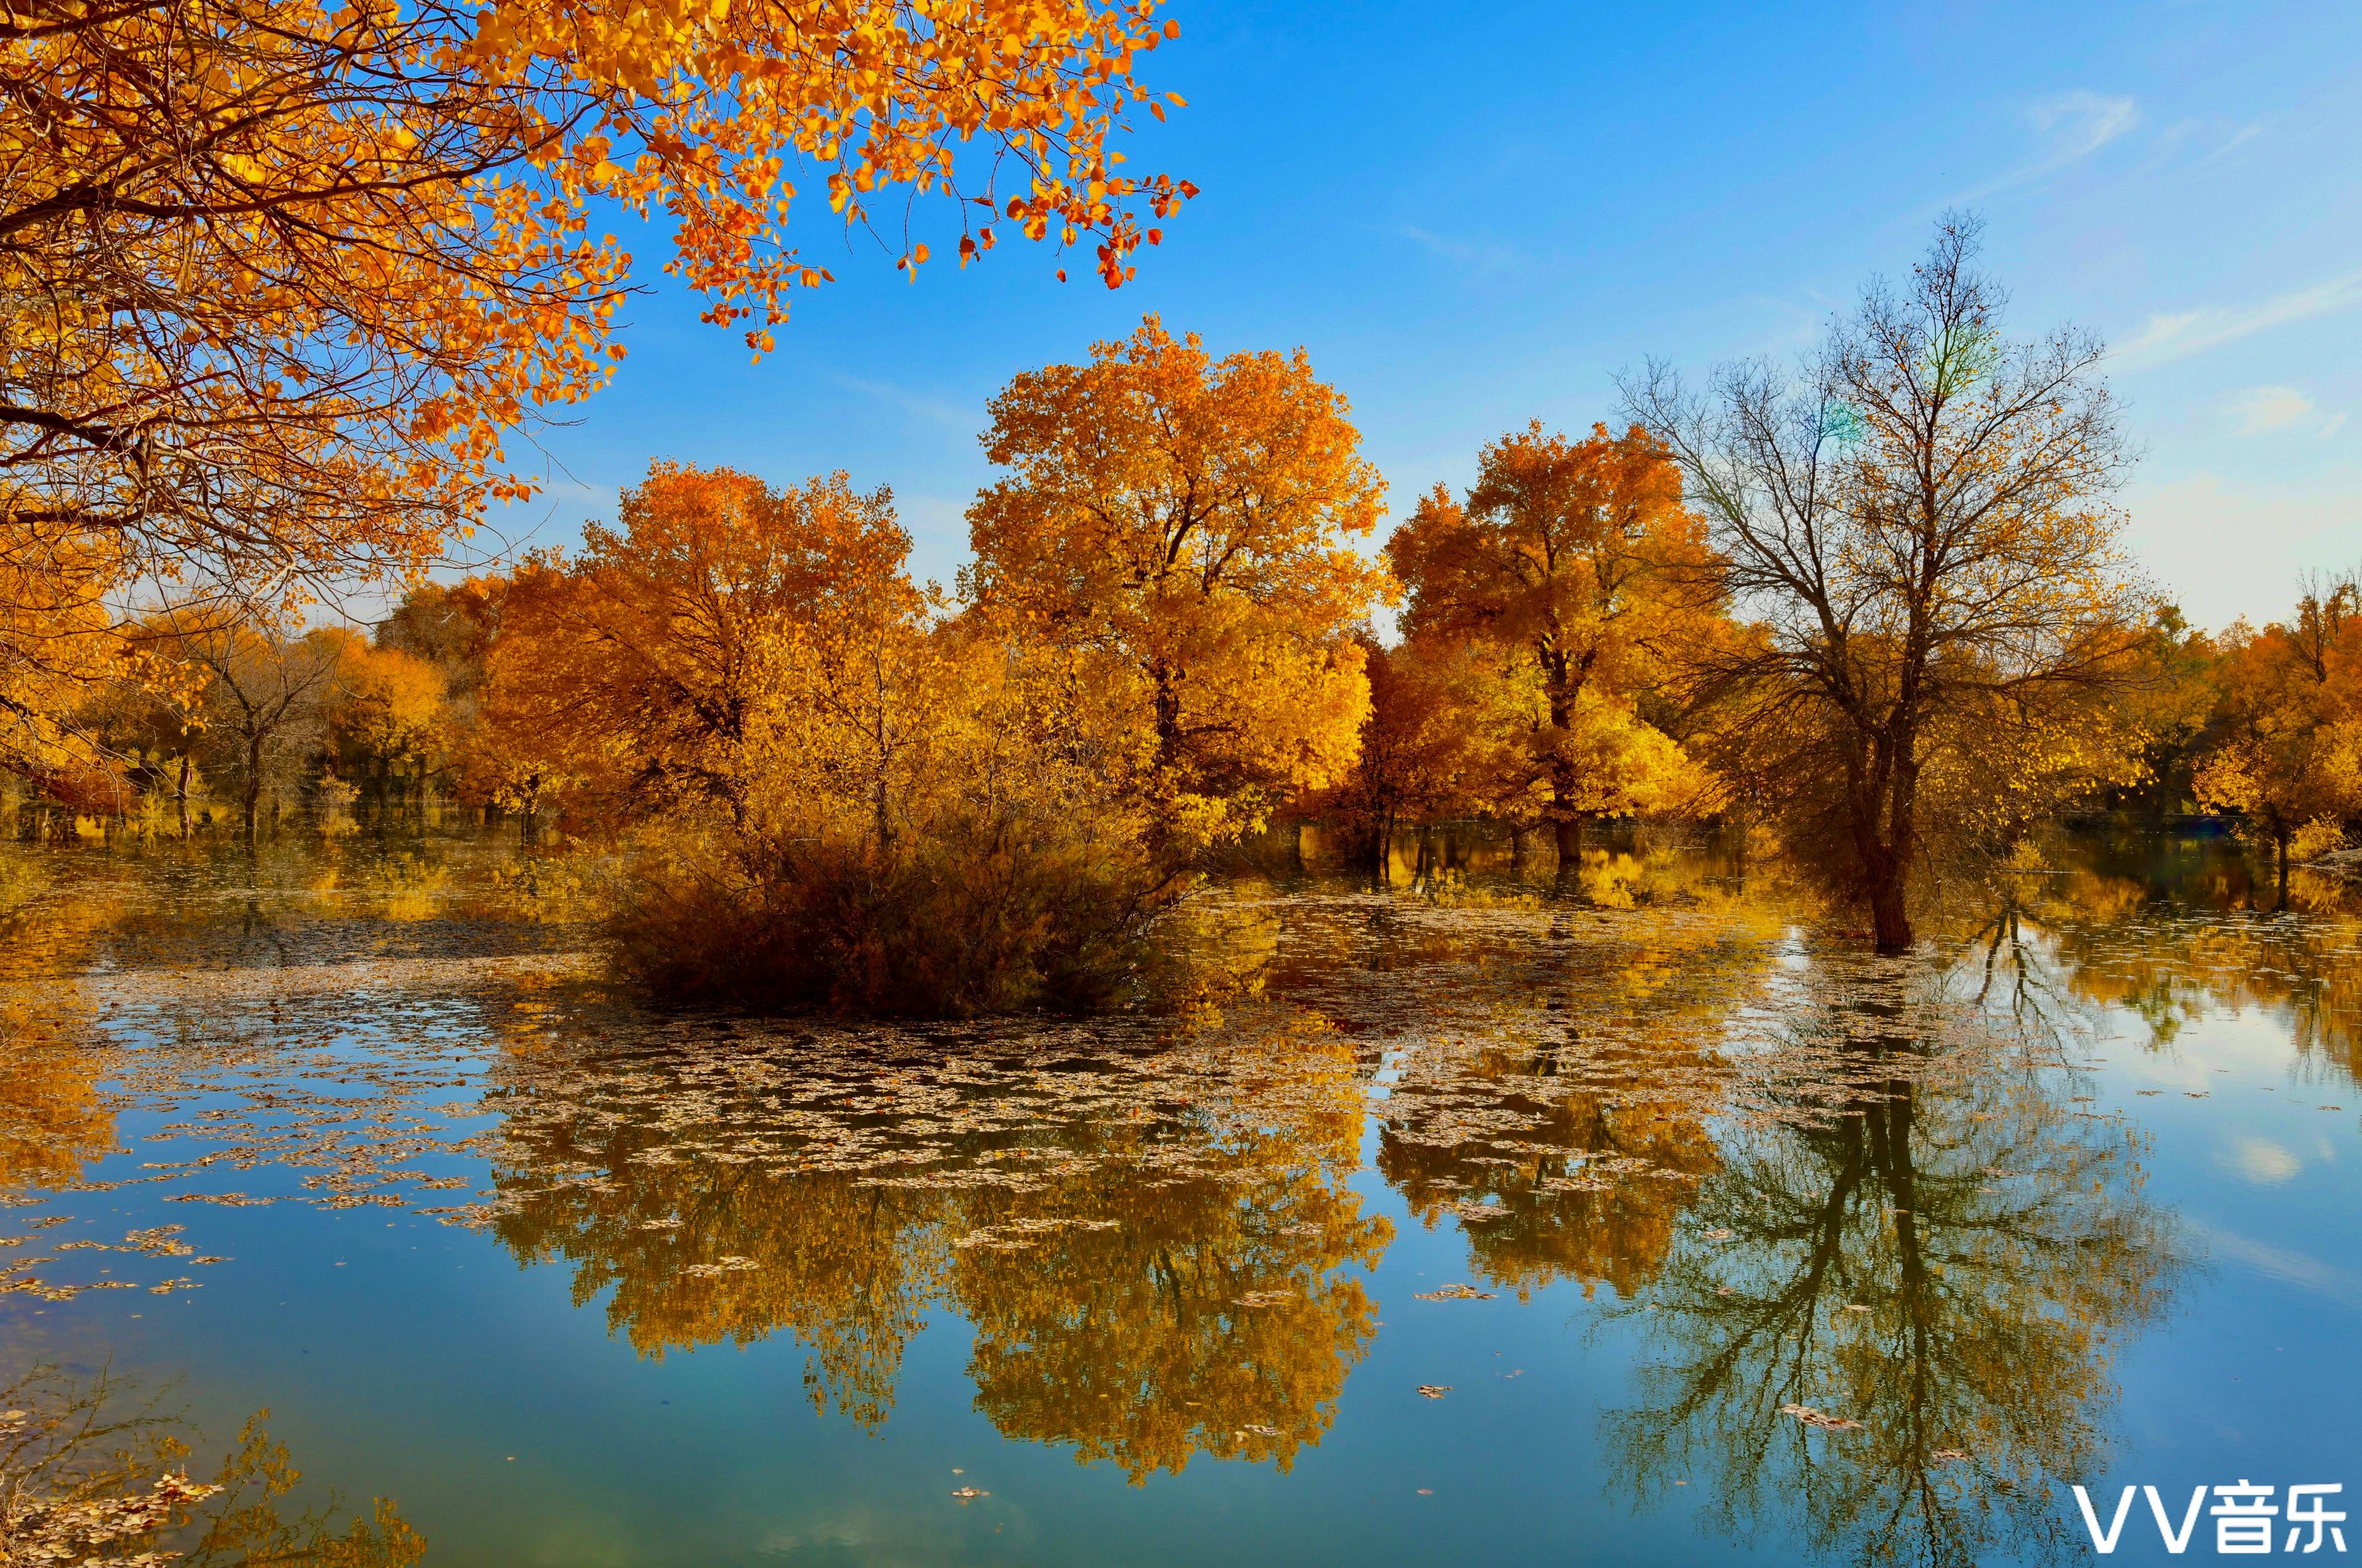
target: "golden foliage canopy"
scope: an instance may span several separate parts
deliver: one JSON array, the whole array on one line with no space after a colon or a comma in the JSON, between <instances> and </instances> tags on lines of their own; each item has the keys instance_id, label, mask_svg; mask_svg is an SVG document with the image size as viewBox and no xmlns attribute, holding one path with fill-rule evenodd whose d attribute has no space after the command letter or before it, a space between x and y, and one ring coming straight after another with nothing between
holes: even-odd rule
<instances>
[{"instance_id":1,"label":"golden foliage canopy","mask_svg":"<svg viewBox=\"0 0 2362 1568\"><path fill-rule=\"evenodd\" d=\"M840 626L917 613L923 601L900 569L909 545L885 491L858 494L842 474L778 490L746 474L658 463L623 500L619 529L591 525L579 562L533 562L510 588L487 666L486 718L515 767L583 779L611 806L694 798L742 807L748 781L742 753L769 647L783 628Z\"/></svg>"},{"instance_id":2,"label":"golden foliage canopy","mask_svg":"<svg viewBox=\"0 0 2362 1568\"><path fill-rule=\"evenodd\" d=\"M2246 813L2279 848L2284 870L2290 839L2309 822L2362 817L2362 585L2350 578L2312 585L2287 623L2272 623L2259 631L2240 624L2224 636L2214 673L2219 738L2201 762L2194 780L2202 802Z\"/></svg>"},{"instance_id":3,"label":"golden foliage canopy","mask_svg":"<svg viewBox=\"0 0 2362 1568\"><path fill-rule=\"evenodd\" d=\"M504 458L503 436L539 407L575 401L600 386L624 350L609 339L632 258L587 226L599 204L670 219L674 270L763 353L792 288L828 281L783 238L800 178L814 183L846 223L871 226L873 204L891 203L900 267L927 260L903 199L944 197L964 265L1007 230L1068 247L1090 237L1110 287L1191 187L1123 172L1116 141L1149 93L1132 77L1137 58L1178 31L1146 0L810 0L734 8L723 0L505 0L488 6L292 0L23 0L0 24L0 700L42 715L15 750L38 762L57 705L41 684L81 665L48 645L81 625L89 593L160 580L182 593L299 598L356 569L413 574L487 504L531 491Z\"/></svg>"},{"instance_id":4,"label":"golden foliage canopy","mask_svg":"<svg viewBox=\"0 0 2362 1568\"><path fill-rule=\"evenodd\" d=\"M1656 439L1637 428L1617 436L1599 425L1581 442L1545 432L1539 420L1483 449L1478 481L1462 504L1438 485L1387 543L1386 555L1408 593L1403 628L1411 645L1485 646L1497 654L1492 667L1512 690L1486 705L1522 734L1502 736L1504 770L1483 793L1491 806L1514 818L1541 817L1560 824L1564 855L1586 816L1699 806L1711 798L1712 784L1638 707L1667 683L1670 648L1713 636L1720 615L1702 522L1683 505L1681 474Z\"/></svg>"},{"instance_id":5,"label":"golden foliage canopy","mask_svg":"<svg viewBox=\"0 0 2362 1568\"><path fill-rule=\"evenodd\" d=\"M965 580L972 600L1011 635L1043 642L1081 660L1086 682L1110 694L1152 756L1152 772L1134 784L1182 838L1218 839L1251 829L1285 793L1333 782L1351 766L1368 698L1357 631L1386 580L1350 543L1372 532L1382 508L1384 483L1362 452L1345 399L1316 378L1304 353L1238 352L1216 361L1195 336L1177 340L1152 315L1128 341L1095 344L1088 362L1022 373L992 402L987 452L1012 474L983 492L968 513L977 560Z\"/></svg>"}]
</instances>

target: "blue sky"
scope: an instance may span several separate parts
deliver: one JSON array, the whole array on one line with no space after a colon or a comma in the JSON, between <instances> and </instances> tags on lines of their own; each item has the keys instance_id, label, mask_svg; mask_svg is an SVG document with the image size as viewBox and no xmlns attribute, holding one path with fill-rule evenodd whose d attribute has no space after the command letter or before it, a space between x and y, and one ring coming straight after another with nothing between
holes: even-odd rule
<instances>
[{"instance_id":1,"label":"blue sky","mask_svg":"<svg viewBox=\"0 0 2362 1568\"><path fill-rule=\"evenodd\" d=\"M781 481L837 469L895 491L921 573L947 580L965 554L964 505L989 473L977 441L986 399L1014 373L1127 333L1151 309L1216 349L1307 347L1319 372L1347 393L1399 514L1436 480L1465 484L1482 443L1533 417L1573 430L1614 414L1613 373L1653 354L1696 370L1734 355L1796 352L1871 272L1906 271L1941 210L1965 204L1988 221L1987 263L2011 287L2021 336L2070 320L2103 334L2142 460L2123 499L2145 569L2202 625L2282 613L2299 571L2362 563L2362 5L2158 0L2155 4L1601 5L1229 5L1177 0L1184 37L1144 60L1143 80L1191 105L1130 141L1131 166L1185 175L1203 190L1118 293L1021 242L961 272L940 259L905 284L885 252L808 203L800 241L841 283L800 295L775 355L753 367L736 335L699 324L694 301L657 275L662 231L626 235L652 290L626 307L628 358L613 386L514 455L549 475L546 497L499 523L503 538L562 544L658 457L738 467Z\"/></svg>"}]
</instances>

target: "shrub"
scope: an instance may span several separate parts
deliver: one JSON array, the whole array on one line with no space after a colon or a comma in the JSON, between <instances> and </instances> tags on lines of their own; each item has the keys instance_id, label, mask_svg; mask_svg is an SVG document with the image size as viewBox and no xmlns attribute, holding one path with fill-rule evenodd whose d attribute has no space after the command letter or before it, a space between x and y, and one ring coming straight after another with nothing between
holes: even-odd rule
<instances>
[{"instance_id":1,"label":"shrub","mask_svg":"<svg viewBox=\"0 0 2362 1568\"><path fill-rule=\"evenodd\" d=\"M662 999L729 1003L771 1011L932 1017L1103 1009L1121 999L1139 972L1149 926L1177 889L1174 878L1157 877L1136 849L1077 823L1023 812L995 821L940 819L897 848L838 835L752 836L732 827L699 833L663 830L644 840L634 887L609 924L618 969Z\"/></svg>"}]
</instances>

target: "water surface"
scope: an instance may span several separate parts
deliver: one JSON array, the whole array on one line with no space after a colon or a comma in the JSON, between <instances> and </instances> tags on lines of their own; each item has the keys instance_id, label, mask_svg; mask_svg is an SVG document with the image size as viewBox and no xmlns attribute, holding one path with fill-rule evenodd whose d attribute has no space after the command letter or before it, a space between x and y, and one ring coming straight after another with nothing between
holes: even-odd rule
<instances>
[{"instance_id":1,"label":"water surface","mask_svg":"<svg viewBox=\"0 0 2362 1568\"><path fill-rule=\"evenodd\" d=\"M2082 1558L2090 1550L2069 1485L2342 1483L2362 1444L2362 955L2341 888L2302 879L2285 911L2223 844L2087 844L1968 889L1922 954L1881 962L1783 892L1666 855L1601 859L1574 900L1485 876L1426 893L1244 881L1208 900L1203 936L1254 981L1213 1007L1113 1020L865 1027L646 1012L599 982L570 867L487 840L363 837L239 848L207 843L15 849L0 988L0 1314L8 1367L143 1389L177 1413L202 1473L259 1409L306 1477L288 1503L391 1498L438 1563L2010 1562ZM2166 1560L2144 1513L2118 1559Z\"/></svg>"}]
</instances>

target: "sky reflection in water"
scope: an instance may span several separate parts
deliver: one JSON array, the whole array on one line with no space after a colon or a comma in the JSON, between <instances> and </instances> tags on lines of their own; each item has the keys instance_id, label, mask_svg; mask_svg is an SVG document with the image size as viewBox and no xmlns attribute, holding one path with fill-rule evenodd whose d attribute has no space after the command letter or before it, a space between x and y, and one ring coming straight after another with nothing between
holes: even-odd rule
<instances>
[{"instance_id":1,"label":"sky reflection in water","mask_svg":"<svg viewBox=\"0 0 2362 1568\"><path fill-rule=\"evenodd\" d=\"M1209 912L1208 938L1260 967L1255 994L1183 1018L886 1029L643 1014L590 978L566 870L483 843L434 840L237 854L204 845L19 853L0 993L0 1283L9 1363L171 1386L211 1456L262 1406L317 1490L395 1497L436 1562L1487 1562L1532 1553L1606 1561L2042 1561L2087 1551L2066 1484L2341 1481L2362 1436L2356 1182L2362 958L2335 887L2298 887L2310 912L2247 911L2244 871L2220 845L2090 847L1962 899L1943 964L1870 960L1780 900L1665 862L1601 861L1585 907L1551 907L1501 881L1440 897L1242 886Z\"/></svg>"}]
</instances>

